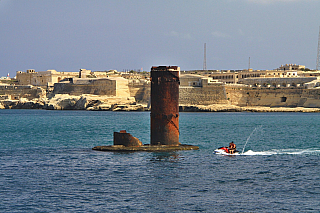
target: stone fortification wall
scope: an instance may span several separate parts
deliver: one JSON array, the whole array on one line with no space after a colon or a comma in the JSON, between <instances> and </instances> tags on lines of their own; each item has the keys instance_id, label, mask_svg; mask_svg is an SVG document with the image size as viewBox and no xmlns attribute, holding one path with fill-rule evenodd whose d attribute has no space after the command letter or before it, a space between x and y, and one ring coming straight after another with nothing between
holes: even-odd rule
<instances>
[{"instance_id":1,"label":"stone fortification wall","mask_svg":"<svg viewBox=\"0 0 320 213\"><path fill-rule=\"evenodd\" d=\"M277 107L299 107L316 108L320 107L320 89L292 88L253 88L238 84L227 85L204 87L180 87L180 96L179 101L180 105L201 105L224 104L229 104L239 106L254 106Z\"/></svg>"},{"instance_id":2,"label":"stone fortification wall","mask_svg":"<svg viewBox=\"0 0 320 213\"><path fill-rule=\"evenodd\" d=\"M318 79L315 77L294 77L288 78L290 77L277 78L273 77L275 78L248 78L239 80L239 82L248 85L258 85L266 87L266 86L275 87L289 87L291 86L300 87L307 83Z\"/></svg>"},{"instance_id":3,"label":"stone fortification wall","mask_svg":"<svg viewBox=\"0 0 320 213\"><path fill-rule=\"evenodd\" d=\"M226 91L228 99L232 105L243 106L255 106L278 107L320 107L320 89L290 88L254 88L246 87L238 88L233 86L227 86Z\"/></svg>"},{"instance_id":4,"label":"stone fortification wall","mask_svg":"<svg viewBox=\"0 0 320 213\"><path fill-rule=\"evenodd\" d=\"M26 86L12 85L0 85L0 95L1 99L6 99L17 100L21 98L25 98L29 100L36 98L41 98L45 97L46 93L47 92L43 89L39 87L34 87L30 85Z\"/></svg>"},{"instance_id":5,"label":"stone fortification wall","mask_svg":"<svg viewBox=\"0 0 320 213\"><path fill-rule=\"evenodd\" d=\"M223 85L218 85L220 86L200 87L180 87L179 92L179 104L182 105L200 105L221 104L227 104L228 102L225 89Z\"/></svg>"},{"instance_id":6,"label":"stone fortification wall","mask_svg":"<svg viewBox=\"0 0 320 213\"><path fill-rule=\"evenodd\" d=\"M179 91L179 104L184 105L195 105L199 104L203 105L218 104L227 104L228 102L225 90L223 85L217 85L219 86L201 87L184 87L180 86ZM151 88L149 84L129 84L130 96L135 98L137 102L142 103L148 103L150 99Z\"/></svg>"},{"instance_id":7,"label":"stone fortification wall","mask_svg":"<svg viewBox=\"0 0 320 213\"><path fill-rule=\"evenodd\" d=\"M114 82L107 82L95 81L95 82L88 84L90 83L84 84L75 84L67 82L59 83L54 84L54 94L62 94L79 95L86 94L103 95L116 96L116 83Z\"/></svg>"},{"instance_id":8,"label":"stone fortification wall","mask_svg":"<svg viewBox=\"0 0 320 213\"><path fill-rule=\"evenodd\" d=\"M135 98L138 103L148 103L150 99L150 97L151 89L150 84L129 84L129 86L130 96Z\"/></svg>"},{"instance_id":9,"label":"stone fortification wall","mask_svg":"<svg viewBox=\"0 0 320 213\"><path fill-rule=\"evenodd\" d=\"M122 97L130 97L130 92L128 86L128 82L126 79L120 78L112 78L108 79L74 79L70 81L72 82L67 81L54 84L54 94L61 94L80 95L85 94L102 95Z\"/></svg>"},{"instance_id":10,"label":"stone fortification wall","mask_svg":"<svg viewBox=\"0 0 320 213\"><path fill-rule=\"evenodd\" d=\"M315 89L303 89L303 91L301 95L301 98L299 102L298 106L301 106L311 108L320 108L320 89L319 89L313 88Z\"/></svg>"},{"instance_id":11,"label":"stone fortification wall","mask_svg":"<svg viewBox=\"0 0 320 213\"><path fill-rule=\"evenodd\" d=\"M301 99L301 94L303 91L303 89L290 89L285 88L281 89L254 89L248 90L246 94L242 98L239 102L238 106L259 106L280 107L294 107L298 106Z\"/></svg>"},{"instance_id":12,"label":"stone fortification wall","mask_svg":"<svg viewBox=\"0 0 320 213\"><path fill-rule=\"evenodd\" d=\"M229 102L229 104L234 105L240 106L244 101L243 100L247 95L247 90L248 90L252 89L247 87L247 86L239 84L227 84L229 85L224 85L224 87L226 94L226 98Z\"/></svg>"},{"instance_id":13,"label":"stone fortification wall","mask_svg":"<svg viewBox=\"0 0 320 213\"><path fill-rule=\"evenodd\" d=\"M49 84L47 83L53 84L58 82L66 78L71 78L79 76L79 72L58 72L55 70L50 70L38 72L36 72L33 70L28 70L27 72L17 71L16 75L16 79L17 79L19 85L27 85L42 86L46 86Z\"/></svg>"},{"instance_id":14,"label":"stone fortification wall","mask_svg":"<svg viewBox=\"0 0 320 213\"><path fill-rule=\"evenodd\" d=\"M128 80L124 78L120 77L116 77L112 78L108 78L111 80L116 82L116 96L119 97L130 97L130 91L128 85Z\"/></svg>"}]
</instances>

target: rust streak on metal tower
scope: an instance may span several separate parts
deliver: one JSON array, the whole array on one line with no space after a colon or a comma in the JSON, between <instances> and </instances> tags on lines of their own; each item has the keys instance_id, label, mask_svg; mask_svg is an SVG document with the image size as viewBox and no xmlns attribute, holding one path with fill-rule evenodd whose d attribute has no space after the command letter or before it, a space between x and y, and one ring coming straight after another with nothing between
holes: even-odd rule
<instances>
[{"instance_id":1,"label":"rust streak on metal tower","mask_svg":"<svg viewBox=\"0 0 320 213\"><path fill-rule=\"evenodd\" d=\"M151 68L151 145L159 145L178 146L180 145L179 140L179 76L180 68L177 66L155 66Z\"/></svg>"}]
</instances>

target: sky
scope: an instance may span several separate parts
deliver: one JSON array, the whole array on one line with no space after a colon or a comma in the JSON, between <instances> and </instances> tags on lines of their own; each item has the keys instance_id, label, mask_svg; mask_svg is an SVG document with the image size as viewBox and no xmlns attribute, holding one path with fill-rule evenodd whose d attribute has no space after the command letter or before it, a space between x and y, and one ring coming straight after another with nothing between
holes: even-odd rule
<instances>
[{"instance_id":1,"label":"sky","mask_svg":"<svg viewBox=\"0 0 320 213\"><path fill-rule=\"evenodd\" d=\"M284 64L300 64L315 70L316 65L320 19L320 0L314 0L44 0L0 0L0 77L10 73L10 77L14 77L17 71L25 71L30 68L40 72L52 69L59 71L78 71L84 69L99 71L115 69L119 71L128 70L139 70L150 71L151 66L168 65L175 65L180 66L181 70L190 70L203 69L204 57L204 46L206 42L206 61L207 69L218 70L248 69L250 60L250 68L257 70L275 69Z\"/></svg>"}]
</instances>

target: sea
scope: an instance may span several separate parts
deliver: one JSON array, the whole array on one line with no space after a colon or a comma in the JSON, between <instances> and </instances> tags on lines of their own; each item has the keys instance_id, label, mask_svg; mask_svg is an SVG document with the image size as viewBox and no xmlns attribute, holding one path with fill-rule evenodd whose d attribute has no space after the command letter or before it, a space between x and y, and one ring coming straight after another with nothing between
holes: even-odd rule
<instances>
[{"instance_id":1,"label":"sea","mask_svg":"<svg viewBox=\"0 0 320 213\"><path fill-rule=\"evenodd\" d=\"M248 112L226 113L180 113L180 143L200 146L199 150L169 152L104 152L91 150L95 146L113 144L113 131L126 130L146 144L150 144L150 112L71 111L29 110L5 110L0 110L0 212L177 212L320 212L320 113L252 113ZM233 156L213 154L216 148L228 145L233 140L241 154Z\"/></svg>"}]
</instances>

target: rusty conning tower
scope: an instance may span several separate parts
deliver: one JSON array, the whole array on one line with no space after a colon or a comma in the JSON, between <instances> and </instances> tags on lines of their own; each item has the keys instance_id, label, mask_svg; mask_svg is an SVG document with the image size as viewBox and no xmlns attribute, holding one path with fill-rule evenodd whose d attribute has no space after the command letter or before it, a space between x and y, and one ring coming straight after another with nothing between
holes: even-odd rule
<instances>
[{"instance_id":1,"label":"rusty conning tower","mask_svg":"<svg viewBox=\"0 0 320 213\"><path fill-rule=\"evenodd\" d=\"M180 145L179 140L179 76L180 68L177 66L156 66L151 68L151 145L159 145L178 146Z\"/></svg>"},{"instance_id":2,"label":"rusty conning tower","mask_svg":"<svg viewBox=\"0 0 320 213\"><path fill-rule=\"evenodd\" d=\"M180 68L177 66L156 66L151 68L151 143L143 145L141 141L130 134L123 130L119 132L114 132L114 145L108 146L97 146L91 149L101 151L156 151L166 151L164 152L182 150L199 150L198 146L182 144L179 143L179 76Z\"/></svg>"}]
</instances>

